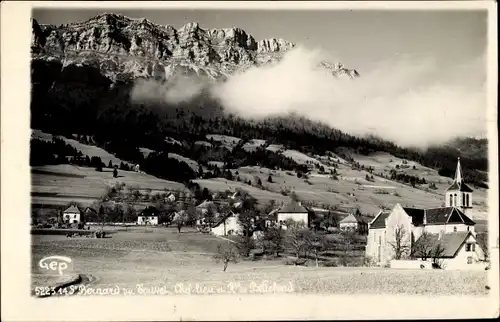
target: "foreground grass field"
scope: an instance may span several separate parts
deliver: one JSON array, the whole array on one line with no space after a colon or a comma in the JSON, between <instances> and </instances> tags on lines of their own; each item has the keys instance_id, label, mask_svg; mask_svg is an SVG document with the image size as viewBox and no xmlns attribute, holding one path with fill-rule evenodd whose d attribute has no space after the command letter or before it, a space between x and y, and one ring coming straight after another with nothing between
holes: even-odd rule
<instances>
[{"instance_id":1,"label":"foreground grass field","mask_svg":"<svg viewBox=\"0 0 500 322\"><path fill-rule=\"evenodd\" d=\"M73 259L73 274L84 274L91 277L91 283L87 286L96 289L120 287L133 290L138 294L150 294L161 289L168 294L205 293L250 293L284 292L346 294L414 294L437 295L486 295L486 271L399 270L379 268L324 268L285 266L282 261L245 261L235 264L230 264L226 272L222 272L222 265L215 262L212 258L218 244L225 241L219 238L194 232L177 233L171 229L133 228L125 231L115 230L111 238L99 239L68 239L64 236L32 235L32 286L45 286L49 281L37 266L39 260L46 256L54 255L67 256Z\"/></svg>"}]
</instances>

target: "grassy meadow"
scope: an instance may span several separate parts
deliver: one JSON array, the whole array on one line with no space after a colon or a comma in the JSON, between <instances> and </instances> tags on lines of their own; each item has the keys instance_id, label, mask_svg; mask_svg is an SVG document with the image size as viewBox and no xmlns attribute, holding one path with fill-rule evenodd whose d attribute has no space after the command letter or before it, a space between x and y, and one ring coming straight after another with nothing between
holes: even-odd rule
<instances>
[{"instance_id":1,"label":"grassy meadow","mask_svg":"<svg viewBox=\"0 0 500 322\"><path fill-rule=\"evenodd\" d=\"M226 272L222 272L222 264L217 263L212 257L218 244L227 242L220 238L191 231L178 234L174 229L158 228L130 227L127 232L122 228L115 230L109 238L97 239L83 237L70 239L64 236L46 235L32 235L32 286L44 286L53 281L39 270L37 266L39 260L45 256L54 255L69 256L73 261L72 274L85 274L91 281L88 287L96 288L112 288L117 287L131 289L144 294L153 288L163 287L170 294L202 293L247 292L265 293L271 291L275 282L278 288L276 292L321 293L326 294L407 294L434 295L486 295L486 271L397 270L393 269L362 267L351 268L337 267L305 267L284 265L282 260L241 261L235 264L230 263Z\"/></svg>"}]
</instances>

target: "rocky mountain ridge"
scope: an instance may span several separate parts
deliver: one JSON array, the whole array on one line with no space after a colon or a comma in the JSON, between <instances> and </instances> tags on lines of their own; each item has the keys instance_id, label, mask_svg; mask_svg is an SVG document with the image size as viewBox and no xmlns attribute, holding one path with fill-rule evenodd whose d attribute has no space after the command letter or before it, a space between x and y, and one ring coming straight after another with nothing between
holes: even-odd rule
<instances>
[{"instance_id":1,"label":"rocky mountain ridge","mask_svg":"<svg viewBox=\"0 0 500 322\"><path fill-rule=\"evenodd\" d=\"M272 38L256 41L253 36L240 28L204 29L196 22L189 23L178 29L168 25L158 25L147 19L133 19L119 14L103 13L86 21L57 26L40 24L32 18L32 34L31 49L33 60L60 61L64 67L73 64L84 64L98 68L102 74L114 82L142 77L168 78L178 72L193 73L213 79L223 79L234 72L244 70L250 67L278 63L285 53L297 46L293 43L282 39ZM335 76L346 75L350 78L360 76L356 70L344 68L341 64L332 64L325 62L319 65L328 70Z\"/></svg>"}]
</instances>

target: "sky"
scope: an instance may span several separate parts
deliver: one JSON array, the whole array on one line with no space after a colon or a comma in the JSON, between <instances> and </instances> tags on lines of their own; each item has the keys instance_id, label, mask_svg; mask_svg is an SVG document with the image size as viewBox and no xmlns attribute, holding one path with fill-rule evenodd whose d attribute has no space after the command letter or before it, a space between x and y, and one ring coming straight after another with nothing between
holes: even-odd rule
<instances>
[{"instance_id":1,"label":"sky","mask_svg":"<svg viewBox=\"0 0 500 322\"><path fill-rule=\"evenodd\" d=\"M239 27L251 34L257 40L269 38L282 38L286 40L311 47L321 47L339 59L346 67L355 68L361 73L381 61L400 55L410 54L417 57L433 57L439 65L454 65L473 59L482 53L486 46L486 11L379 11L369 10L363 11L331 10L315 11L283 10L279 11L259 10L149 10L126 10L106 9L92 10L76 9L68 10L38 9L33 12L33 17L41 24L61 24L86 20L100 13L107 12L119 13L134 18L146 18L161 25L171 25L178 29L188 22L198 22L203 29Z\"/></svg>"},{"instance_id":2,"label":"sky","mask_svg":"<svg viewBox=\"0 0 500 322\"><path fill-rule=\"evenodd\" d=\"M86 20L100 13L109 12L119 13L132 18L146 18L158 24L179 28L189 22L198 22L203 29L239 27L259 40L274 37L294 42L300 45L278 65L272 68L257 67L241 75L236 75L211 92L224 104L227 110L248 118L261 118L293 112L330 125L346 132L357 135L374 134L402 145L426 147L432 144L444 142L457 136L486 136L486 86L487 11L441 11L326 10L319 11L281 10L174 10L170 9L142 10L58 10L38 9L32 15L41 24L62 24ZM317 72L313 67L324 57L358 71L361 77L354 82L338 82ZM140 83L141 91L151 92L149 86L162 90L160 84ZM184 82L181 87L193 83L189 95L198 91L201 84L194 82ZM165 100L170 95L165 87Z\"/></svg>"}]
</instances>

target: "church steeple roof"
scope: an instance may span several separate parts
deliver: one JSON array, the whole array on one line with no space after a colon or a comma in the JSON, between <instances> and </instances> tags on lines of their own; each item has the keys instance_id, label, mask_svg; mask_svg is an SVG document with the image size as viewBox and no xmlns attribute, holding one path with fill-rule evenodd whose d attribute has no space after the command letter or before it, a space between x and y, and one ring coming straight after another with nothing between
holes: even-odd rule
<instances>
[{"instance_id":1,"label":"church steeple roof","mask_svg":"<svg viewBox=\"0 0 500 322\"><path fill-rule=\"evenodd\" d=\"M468 192L472 192L472 189L467 186L463 181L462 171L461 168L460 161L460 157L458 157L457 164L457 166L453 183L448 189L447 191L453 191Z\"/></svg>"}]
</instances>

